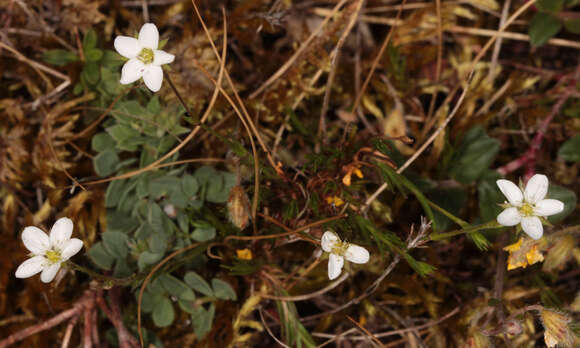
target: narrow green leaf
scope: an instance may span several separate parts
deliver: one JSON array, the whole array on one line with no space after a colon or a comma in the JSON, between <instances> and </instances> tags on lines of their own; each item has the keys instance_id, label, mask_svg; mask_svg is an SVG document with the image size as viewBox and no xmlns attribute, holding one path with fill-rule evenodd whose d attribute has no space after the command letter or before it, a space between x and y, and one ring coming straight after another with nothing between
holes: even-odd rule
<instances>
[{"instance_id":1,"label":"narrow green leaf","mask_svg":"<svg viewBox=\"0 0 580 348\"><path fill-rule=\"evenodd\" d=\"M194 330L194 332L199 340L203 339L208 332L211 331L215 314L215 307L213 303L211 303L208 310L206 310L201 306L193 310L192 319L192 323Z\"/></svg>"},{"instance_id":2,"label":"narrow green leaf","mask_svg":"<svg viewBox=\"0 0 580 348\"><path fill-rule=\"evenodd\" d=\"M79 57L75 54L69 51L61 49L55 49L44 52L42 56L42 60L52 65L60 66L64 66L69 64L75 62L79 61Z\"/></svg>"},{"instance_id":3,"label":"narrow green leaf","mask_svg":"<svg viewBox=\"0 0 580 348\"><path fill-rule=\"evenodd\" d=\"M187 272L184 278L185 283L195 290L207 296L213 297L214 295L213 291L209 284L200 276L196 273L192 271Z\"/></svg>"},{"instance_id":4,"label":"narrow green leaf","mask_svg":"<svg viewBox=\"0 0 580 348\"><path fill-rule=\"evenodd\" d=\"M214 295L218 298L226 300L234 300L234 302L237 298L236 294L232 287L226 282L220 279L216 278L212 279L212 284Z\"/></svg>"},{"instance_id":5,"label":"narrow green leaf","mask_svg":"<svg viewBox=\"0 0 580 348\"><path fill-rule=\"evenodd\" d=\"M158 278L164 289L170 294L176 297L181 300L186 301L194 301L196 297L194 293L188 285L182 281L171 275L167 274L162 274Z\"/></svg>"}]
</instances>

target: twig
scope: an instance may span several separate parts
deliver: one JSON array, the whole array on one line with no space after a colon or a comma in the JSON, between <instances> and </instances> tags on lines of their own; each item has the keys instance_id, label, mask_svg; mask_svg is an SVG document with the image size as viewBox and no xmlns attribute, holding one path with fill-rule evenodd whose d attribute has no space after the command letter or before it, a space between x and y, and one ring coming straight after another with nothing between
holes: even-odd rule
<instances>
[{"instance_id":1,"label":"twig","mask_svg":"<svg viewBox=\"0 0 580 348\"><path fill-rule=\"evenodd\" d=\"M346 2L348 0L342 0L331 10L330 10L326 17L322 22L311 34L306 41L304 41L298 50L293 54L291 58L282 65L272 76L250 95L249 99L253 99L262 92L275 81L283 75L302 54L306 49L311 42L317 37L327 24Z\"/></svg>"},{"instance_id":2,"label":"twig","mask_svg":"<svg viewBox=\"0 0 580 348\"><path fill-rule=\"evenodd\" d=\"M33 326L28 327L17 332L0 341L0 348L5 348L28 337L51 328L56 326L65 321L76 316L80 315L87 305L95 300L94 295L91 291L86 291L84 295L68 310L64 311L50 319Z\"/></svg>"},{"instance_id":3,"label":"twig","mask_svg":"<svg viewBox=\"0 0 580 348\"><path fill-rule=\"evenodd\" d=\"M469 89L469 84L473 76L476 64L481 60L484 55L491 46L498 36L496 35L489 40L472 62L465 82L463 86L463 91L458 100L454 108L446 119L420 148L396 171L399 175L418 158L435 139L443 129L445 129L450 121L451 121L458 111ZM531 0L518 9L506 22L496 34L503 32L510 24L526 10L534 4L536 0ZM361 211L365 212L373 201L387 188L387 183L383 183L367 200L361 208Z\"/></svg>"},{"instance_id":4,"label":"twig","mask_svg":"<svg viewBox=\"0 0 580 348\"><path fill-rule=\"evenodd\" d=\"M384 348L384 345L380 342L376 336L374 336L374 335L355 320L349 316L347 314L346 318L350 321L368 337L372 340L373 343L380 347Z\"/></svg>"},{"instance_id":5,"label":"twig","mask_svg":"<svg viewBox=\"0 0 580 348\"><path fill-rule=\"evenodd\" d=\"M358 3L347 25L337 43L330 56L330 71L328 77L319 120L318 131L318 136L317 147L319 148L321 143L326 144L326 114L328 110L332 88L342 48L348 35L349 35L358 19L361 11L366 0L358 0Z\"/></svg>"},{"instance_id":6,"label":"twig","mask_svg":"<svg viewBox=\"0 0 580 348\"><path fill-rule=\"evenodd\" d=\"M568 99L572 93L570 88L566 89L557 102L552 108L551 112L542 122L538 128L536 135L533 139L527 151L520 157L497 169L500 174L504 176L516 170L524 165L528 166L524 180L526 180L534 174L535 168L535 163L538 150L541 148L542 142L549 125L555 116L557 115L564 104Z\"/></svg>"}]
</instances>

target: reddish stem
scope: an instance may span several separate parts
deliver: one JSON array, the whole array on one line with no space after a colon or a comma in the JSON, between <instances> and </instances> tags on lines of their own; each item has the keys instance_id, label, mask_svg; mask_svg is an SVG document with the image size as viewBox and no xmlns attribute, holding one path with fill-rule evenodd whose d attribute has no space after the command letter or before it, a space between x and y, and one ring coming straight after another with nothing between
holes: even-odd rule
<instances>
[{"instance_id":1,"label":"reddish stem","mask_svg":"<svg viewBox=\"0 0 580 348\"><path fill-rule=\"evenodd\" d=\"M535 174L537 154L542 145L542 142L549 126L551 122L571 95L573 91L566 89L555 105L552 108L551 112L542 122L538 128L535 136L531 142L527 151L520 157L497 169L500 174L504 176L512 172L525 165L526 167L526 171L524 175L524 181L526 181Z\"/></svg>"}]
</instances>

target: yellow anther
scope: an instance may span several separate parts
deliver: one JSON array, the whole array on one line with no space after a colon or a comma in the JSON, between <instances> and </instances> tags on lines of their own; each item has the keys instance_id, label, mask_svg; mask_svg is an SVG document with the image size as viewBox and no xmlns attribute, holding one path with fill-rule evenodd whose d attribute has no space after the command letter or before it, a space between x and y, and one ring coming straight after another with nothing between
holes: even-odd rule
<instances>
[{"instance_id":1,"label":"yellow anther","mask_svg":"<svg viewBox=\"0 0 580 348\"><path fill-rule=\"evenodd\" d=\"M148 48L143 48L137 57L137 58L145 64L150 64L153 62L154 58L154 53L152 49Z\"/></svg>"},{"instance_id":2,"label":"yellow anther","mask_svg":"<svg viewBox=\"0 0 580 348\"><path fill-rule=\"evenodd\" d=\"M55 264L61 261L61 254L59 251L51 250L49 251L47 251L45 255L46 258L51 264Z\"/></svg>"}]
</instances>

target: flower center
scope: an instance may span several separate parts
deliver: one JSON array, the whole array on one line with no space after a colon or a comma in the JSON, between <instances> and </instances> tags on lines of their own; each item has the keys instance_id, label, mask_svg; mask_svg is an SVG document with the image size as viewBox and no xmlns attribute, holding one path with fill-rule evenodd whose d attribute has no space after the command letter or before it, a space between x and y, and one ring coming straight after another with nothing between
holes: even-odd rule
<instances>
[{"instance_id":1,"label":"flower center","mask_svg":"<svg viewBox=\"0 0 580 348\"><path fill-rule=\"evenodd\" d=\"M334 244L334 245L331 250L332 253L340 256L344 256L344 254L348 248L350 244L346 242L338 241Z\"/></svg>"},{"instance_id":2,"label":"flower center","mask_svg":"<svg viewBox=\"0 0 580 348\"><path fill-rule=\"evenodd\" d=\"M145 64L150 64L153 62L154 58L154 53L152 49L148 48L143 48L139 54L138 54L137 58Z\"/></svg>"},{"instance_id":3,"label":"flower center","mask_svg":"<svg viewBox=\"0 0 580 348\"><path fill-rule=\"evenodd\" d=\"M532 205L528 203L523 203L523 204L519 209L520 214L523 216L530 216L534 215L534 210Z\"/></svg>"},{"instance_id":4,"label":"flower center","mask_svg":"<svg viewBox=\"0 0 580 348\"><path fill-rule=\"evenodd\" d=\"M49 263L54 264L61 262L61 253L58 251L54 250L50 250L45 253L45 257L48 261Z\"/></svg>"}]
</instances>

